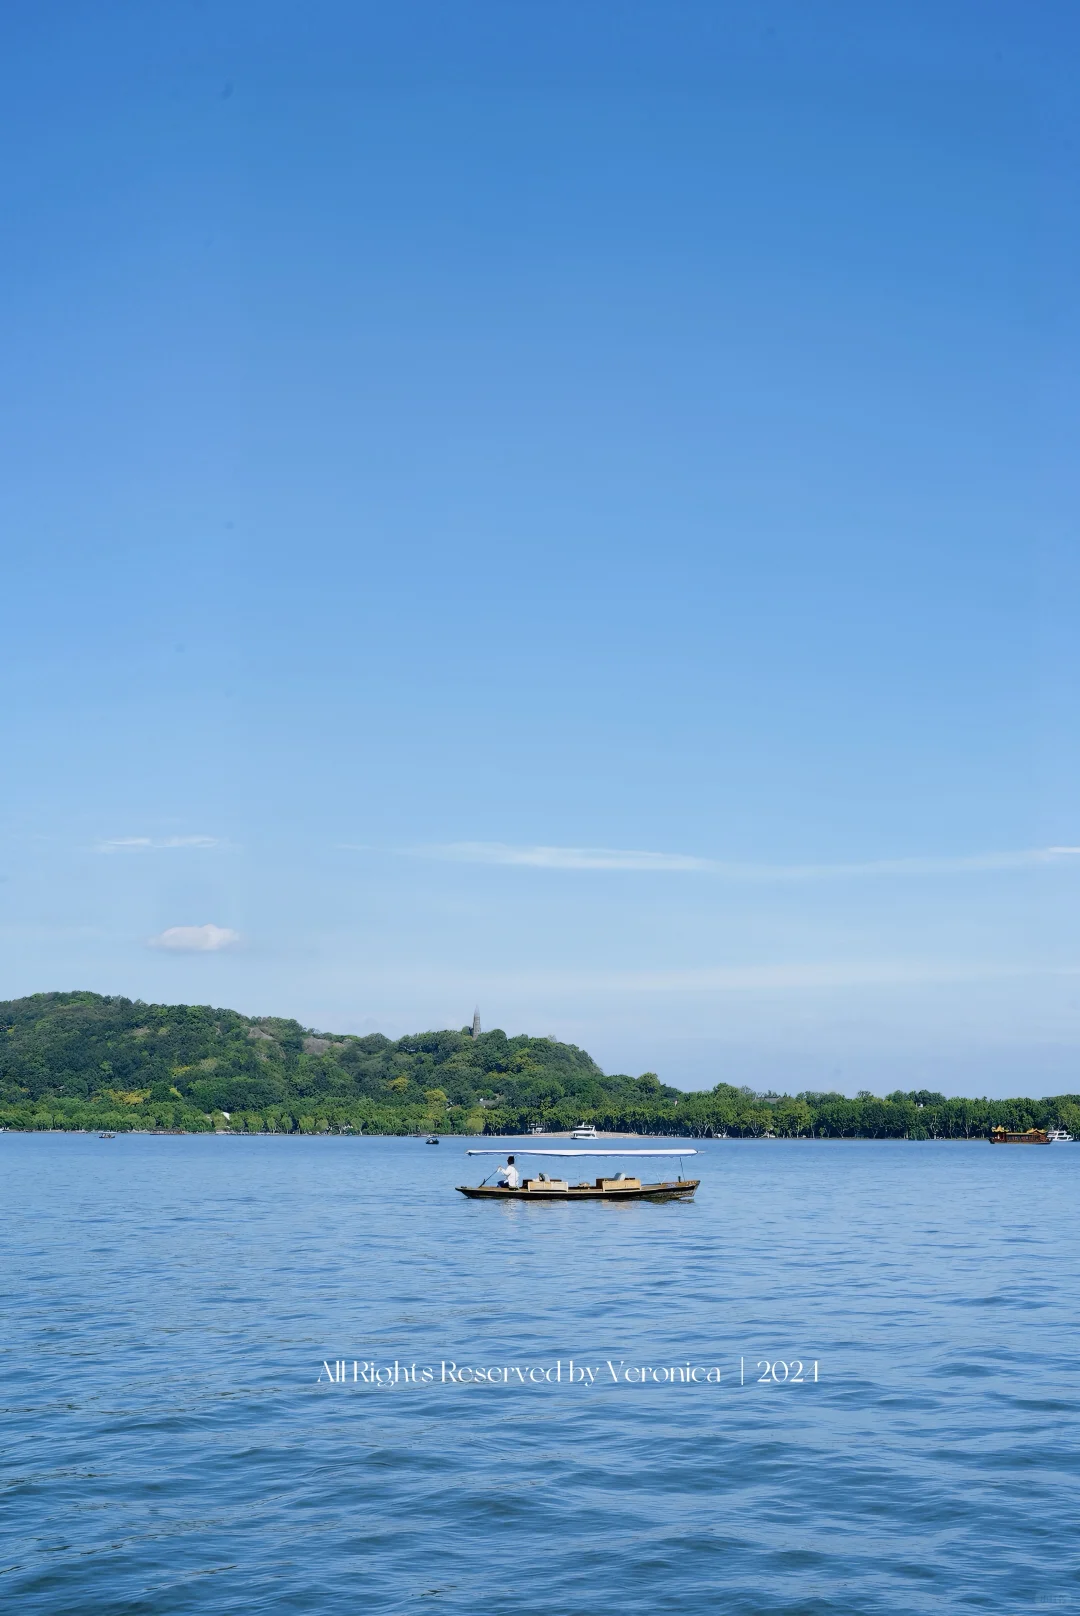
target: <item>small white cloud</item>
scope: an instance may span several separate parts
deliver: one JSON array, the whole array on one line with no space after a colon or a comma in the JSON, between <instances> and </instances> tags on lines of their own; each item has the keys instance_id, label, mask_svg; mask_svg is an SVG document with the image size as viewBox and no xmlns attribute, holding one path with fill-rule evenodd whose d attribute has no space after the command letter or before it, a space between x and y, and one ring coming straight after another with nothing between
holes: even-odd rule
<instances>
[{"instance_id":1,"label":"small white cloud","mask_svg":"<svg viewBox=\"0 0 1080 1616\"><path fill-rule=\"evenodd\" d=\"M149 946L169 951L184 952L213 952L232 947L240 941L239 933L229 928L208 923L201 926L177 926L168 928L149 941Z\"/></svg>"},{"instance_id":2,"label":"small white cloud","mask_svg":"<svg viewBox=\"0 0 1080 1616\"><path fill-rule=\"evenodd\" d=\"M227 845L219 838L207 835L188 835L156 839L148 837L122 837L106 839L98 843L96 850L100 852L134 851L176 849L207 849L221 847Z\"/></svg>"}]
</instances>

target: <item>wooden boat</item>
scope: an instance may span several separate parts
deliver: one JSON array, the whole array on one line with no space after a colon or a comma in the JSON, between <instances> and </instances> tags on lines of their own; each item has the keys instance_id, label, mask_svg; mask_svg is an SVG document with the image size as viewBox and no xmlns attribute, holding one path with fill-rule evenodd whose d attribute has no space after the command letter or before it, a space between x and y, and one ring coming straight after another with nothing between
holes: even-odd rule
<instances>
[{"instance_id":1,"label":"wooden boat","mask_svg":"<svg viewBox=\"0 0 1080 1616\"><path fill-rule=\"evenodd\" d=\"M643 1183L638 1176L597 1177L593 1182L583 1179L571 1184L567 1179L549 1177L542 1173L524 1179L519 1188L499 1185L456 1186L459 1192L471 1199L571 1201L583 1200L598 1201L648 1200L652 1201L691 1200L701 1181L683 1177L681 1166L678 1179ZM584 1158L607 1157L683 1157L697 1154L697 1150L686 1148L655 1150L515 1150L509 1154L516 1156L558 1157L565 1161ZM467 1155L504 1155L503 1151L484 1149L469 1149Z\"/></svg>"},{"instance_id":2,"label":"wooden boat","mask_svg":"<svg viewBox=\"0 0 1080 1616\"><path fill-rule=\"evenodd\" d=\"M456 1186L461 1194L473 1199L572 1200L610 1201L639 1200L659 1201L692 1199L700 1180L688 1179L641 1184L637 1179L607 1180L597 1178L592 1186L584 1182L572 1185L564 1181L550 1180L527 1180L517 1189L498 1186Z\"/></svg>"},{"instance_id":3,"label":"wooden boat","mask_svg":"<svg viewBox=\"0 0 1080 1616\"><path fill-rule=\"evenodd\" d=\"M1050 1137L1044 1129L1031 1128L1022 1132L1012 1132L999 1125L991 1130L989 1137L990 1143L1037 1144L1047 1144L1051 1142Z\"/></svg>"}]
</instances>

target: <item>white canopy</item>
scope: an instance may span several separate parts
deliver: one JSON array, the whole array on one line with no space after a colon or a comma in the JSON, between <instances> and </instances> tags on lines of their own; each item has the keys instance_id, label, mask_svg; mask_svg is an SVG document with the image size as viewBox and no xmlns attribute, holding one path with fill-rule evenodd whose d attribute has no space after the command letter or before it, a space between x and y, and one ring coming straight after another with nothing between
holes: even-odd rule
<instances>
[{"instance_id":1,"label":"white canopy","mask_svg":"<svg viewBox=\"0 0 1080 1616\"><path fill-rule=\"evenodd\" d=\"M584 1157L680 1157L697 1153L696 1149L687 1147L683 1149L607 1150L543 1150L512 1148L502 1150L470 1148L465 1153L469 1155L493 1154L502 1156L507 1154L565 1158Z\"/></svg>"}]
</instances>

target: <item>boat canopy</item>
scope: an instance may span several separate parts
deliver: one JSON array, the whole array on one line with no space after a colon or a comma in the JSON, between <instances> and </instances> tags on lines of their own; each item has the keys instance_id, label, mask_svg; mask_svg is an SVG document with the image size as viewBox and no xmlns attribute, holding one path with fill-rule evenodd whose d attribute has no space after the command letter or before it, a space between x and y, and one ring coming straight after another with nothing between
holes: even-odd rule
<instances>
[{"instance_id":1,"label":"boat canopy","mask_svg":"<svg viewBox=\"0 0 1080 1616\"><path fill-rule=\"evenodd\" d=\"M467 1149L466 1154L471 1155L493 1154L502 1156L507 1154L549 1157L573 1158L580 1157L681 1157L698 1153L695 1149L687 1147L683 1149L607 1150L542 1150L524 1149L512 1146L501 1150L474 1148Z\"/></svg>"}]
</instances>

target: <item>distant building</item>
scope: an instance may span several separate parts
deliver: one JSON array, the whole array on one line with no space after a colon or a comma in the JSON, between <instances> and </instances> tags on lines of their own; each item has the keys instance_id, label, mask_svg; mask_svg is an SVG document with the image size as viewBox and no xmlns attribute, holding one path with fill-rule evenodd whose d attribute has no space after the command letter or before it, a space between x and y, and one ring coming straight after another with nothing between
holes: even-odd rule
<instances>
[{"instance_id":1,"label":"distant building","mask_svg":"<svg viewBox=\"0 0 1080 1616\"><path fill-rule=\"evenodd\" d=\"M474 1010L471 1033L472 1037L476 1039L480 1036L481 1032L480 1012L478 1006Z\"/></svg>"}]
</instances>

